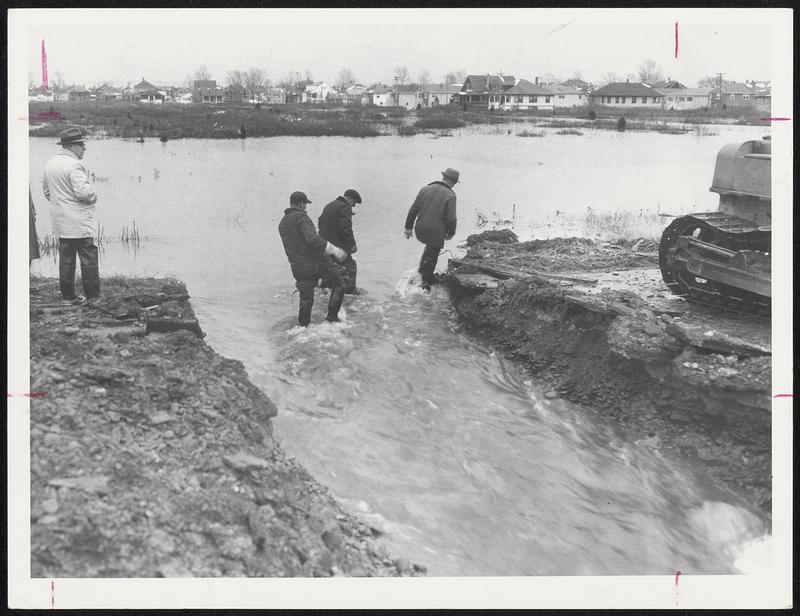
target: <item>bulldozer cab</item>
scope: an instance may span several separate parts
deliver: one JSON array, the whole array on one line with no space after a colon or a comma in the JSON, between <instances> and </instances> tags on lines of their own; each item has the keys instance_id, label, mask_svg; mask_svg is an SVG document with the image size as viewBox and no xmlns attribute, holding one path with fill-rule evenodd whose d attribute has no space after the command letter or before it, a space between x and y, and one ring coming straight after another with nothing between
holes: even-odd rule
<instances>
[{"instance_id":1,"label":"bulldozer cab","mask_svg":"<svg viewBox=\"0 0 800 616\"><path fill-rule=\"evenodd\" d=\"M771 141L766 137L763 139L727 144L721 148L717 155L711 191L721 195L718 211L753 222L757 227L769 227L771 223Z\"/></svg>"}]
</instances>

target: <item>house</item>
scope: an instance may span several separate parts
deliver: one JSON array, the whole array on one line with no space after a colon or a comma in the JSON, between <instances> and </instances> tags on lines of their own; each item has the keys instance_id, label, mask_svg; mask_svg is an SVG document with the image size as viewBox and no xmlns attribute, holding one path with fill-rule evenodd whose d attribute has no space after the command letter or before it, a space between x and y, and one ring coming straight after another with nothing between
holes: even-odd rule
<instances>
[{"instance_id":1,"label":"house","mask_svg":"<svg viewBox=\"0 0 800 616\"><path fill-rule=\"evenodd\" d=\"M662 104L663 94L647 84L638 82L626 82L610 83L594 91L590 96L591 104L615 107L644 107L659 108Z\"/></svg>"},{"instance_id":2,"label":"house","mask_svg":"<svg viewBox=\"0 0 800 616\"><path fill-rule=\"evenodd\" d=\"M212 80L193 80L193 90L198 91L202 89L213 89L217 88L217 84L216 80Z\"/></svg>"},{"instance_id":3,"label":"house","mask_svg":"<svg viewBox=\"0 0 800 616\"><path fill-rule=\"evenodd\" d=\"M302 92L300 102L304 103L321 104L326 102L329 97L336 94L336 90L324 81L307 84Z\"/></svg>"},{"instance_id":4,"label":"house","mask_svg":"<svg viewBox=\"0 0 800 616\"><path fill-rule=\"evenodd\" d=\"M420 85L412 84L408 85L400 84L396 84L391 89L394 106L410 109L415 109L423 106L424 98L424 92Z\"/></svg>"},{"instance_id":5,"label":"house","mask_svg":"<svg viewBox=\"0 0 800 616\"><path fill-rule=\"evenodd\" d=\"M96 96L84 86L74 86L67 91L67 100L70 102L84 102L96 99Z\"/></svg>"},{"instance_id":6,"label":"house","mask_svg":"<svg viewBox=\"0 0 800 616\"><path fill-rule=\"evenodd\" d=\"M664 89L654 88L663 94L662 104L662 108L671 110L674 109L706 109L709 107L711 90L707 88L684 88Z\"/></svg>"},{"instance_id":7,"label":"house","mask_svg":"<svg viewBox=\"0 0 800 616\"><path fill-rule=\"evenodd\" d=\"M111 86L98 88L95 92L96 96L96 100L105 102L120 101L123 99L123 89Z\"/></svg>"},{"instance_id":8,"label":"house","mask_svg":"<svg viewBox=\"0 0 800 616\"><path fill-rule=\"evenodd\" d=\"M134 91L138 94L145 92L150 92L158 89L154 85L148 82L143 78L142 78L141 82L133 86Z\"/></svg>"},{"instance_id":9,"label":"house","mask_svg":"<svg viewBox=\"0 0 800 616\"><path fill-rule=\"evenodd\" d=\"M28 94L28 98L29 102L54 102L55 98L54 92L44 87L40 87L29 90Z\"/></svg>"},{"instance_id":10,"label":"house","mask_svg":"<svg viewBox=\"0 0 800 616\"><path fill-rule=\"evenodd\" d=\"M660 90L669 89L684 89L687 87L685 85L675 80L668 79L649 84L653 87Z\"/></svg>"},{"instance_id":11,"label":"house","mask_svg":"<svg viewBox=\"0 0 800 616\"><path fill-rule=\"evenodd\" d=\"M287 91L285 88L275 87L268 87L263 96L265 103L272 104L285 104L287 101Z\"/></svg>"},{"instance_id":12,"label":"house","mask_svg":"<svg viewBox=\"0 0 800 616\"><path fill-rule=\"evenodd\" d=\"M453 95L457 93L461 88L461 84L452 84L441 83L437 84L423 84L420 86L423 91L423 107L432 107L440 105L446 105L451 103Z\"/></svg>"},{"instance_id":13,"label":"house","mask_svg":"<svg viewBox=\"0 0 800 616\"><path fill-rule=\"evenodd\" d=\"M343 103L350 105L354 104L361 105L368 101L368 97L365 96L367 89L365 85L359 84L352 84L343 91Z\"/></svg>"},{"instance_id":14,"label":"house","mask_svg":"<svg viewBox=\"0 0 800 616\"><path fill-rule=\"evenodd\" d=\"M201 88L194 93L194 101L207 104L219 104L225 101L224 90L220 87L215 87L213 88Z\"/></svg>"},{"instance_id":15,"label":"house","mask_svg":"<svg viewBox=\"0 0 800 616\"><path fill-rule=\"evenodd\" d=\"M368 99L368 104L371 104L379 106L389 106L393 104L393 97L391 91L388 87L381 84L379 84L369 88L366 92Z\"/></svg>"},{"instance_id":16,"label":"house","mask_svg":"<svg viewBox=\"0 0 800 616\"><path fill-rule=\"evenodd\" d=\"M711 89L710 98L712 108L723 109L741 107L758 107L764 109L769 108L767 99L772 99L768 90L760 90L743 83L731 82L718 85Z\"/></svg>"},{"instance_id":17,"label":"house","mask_svg":"<svg viewBox=\"0 0 800 616\"><path fill-rule=\"evenodd\" d=\"M499 96L500 100L496 107L508 111L514 110L547 109L552 109L554 105L554 96L551 86L545 86L521 78L515 85L507 89Z\"/></svg>"},{"instance_id":18,"label":"house","mask_svg":"<svg viewBox=\"0 0 800 616\"><path fill-rule=\"evenodd\" d=\"M559 84L544 86L552 92L552 105L556 108L572 108L587 105L589 101L589 96L581 90L576 88Z\"/></svg>"},{"instance_id":19,"label":"house","mask_svg":"<svg viewBox=\"0 0 800 616\"><path fill-rule=\"evenodd\" d=\"M166 97L166 93L153 88L149 90L140 91L136 94L138 95L137 102L147 103L154 104L159 104L163 103Z\"/></svg>"},{"instance_id":20,"label":"house","mask_svg":"<svg viewBox=\"0 0 800 616\"><path fill-rule=\"evenodd\" d=\"M516 79L509 75L487 75L469 75L459 91L452 98L452 102L474 106L479 106L493 109L499 106L501 93L513 87L516 83Z\"/></svg>"},{"instance_id":21,"label":"house","mask_svg":"<svg viewBox=\"0 0 800 616\"><path fill-rule=\"evenodd\" d=\"M591 83L578 78L573 78L565 81L558 85L560 85L573 88L581 91L586 95L590 94L594 89L594 85Z\"/></svg>"},{"instance_id":22,"label":"house","mask_svg":"<svg viewBox=\"0 0 800 616\"><path fill-rule=\"evenodd\" d=\"M176 103L183 104L190 104L194 102L193 97L194 99L193 91L189 88L176 88L173 95L173 98Z\"/></svg>"}]
</instances>

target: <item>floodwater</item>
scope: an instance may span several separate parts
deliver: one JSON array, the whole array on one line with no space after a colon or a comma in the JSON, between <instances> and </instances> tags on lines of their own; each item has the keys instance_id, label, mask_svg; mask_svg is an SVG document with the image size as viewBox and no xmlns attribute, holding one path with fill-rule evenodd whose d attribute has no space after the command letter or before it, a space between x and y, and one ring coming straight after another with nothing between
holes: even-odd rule
<instances>
[{"instance_id":1,"label":"floodwater","mask_svg":"<svg viewBox=\"0 0 800 616\"><path fill-rule=\"evenodd\" d=\"M274 430L283 447L334 493L344 507L377 528L391 553L428 566L429 575L574 575L732 573L757 568L770 550L764 521L742 496L710 484L704 469L663 454L652 441L636 442L590 409L550 399L519 368L463 334L442 289L422 295L412 283L422 245L402 237L405 214L418 189L449 166L459 169L459 231L445 249L459 255L458 245L485 220L512 227L522 240L565 232L558 224L566 219L571 235L588 231L579 224L588 212L683 212L715 209L715 196L708 192L717 150L724 143L763 136L765 128L715 126L713 136L585 131L583 136L548 134L540 138L519 138L505 126L457 130L452 137L311 138L157 141L90 140L84 162L96 177L99 221L106 239L101 256L101 275L175 276L185 281L209 343L221 354L243 361L252 379L279 407ZM324 204L352 186L364 198L354 217L360 284L369 294L346 299L340 324L322 324L326 297L319 296L309 330L296 329L297 296L276 228L291 191L304 190L313 201L308 210L315 221ZM45 162L57 149L54 139L30 139L30 174L40 238L49 232L49 213L38 182ZM37 273L57 275L55 260L45 256L31 268ZM118 239L134 222L142 239L137 248Z\"/></svg>"}]
</instances>

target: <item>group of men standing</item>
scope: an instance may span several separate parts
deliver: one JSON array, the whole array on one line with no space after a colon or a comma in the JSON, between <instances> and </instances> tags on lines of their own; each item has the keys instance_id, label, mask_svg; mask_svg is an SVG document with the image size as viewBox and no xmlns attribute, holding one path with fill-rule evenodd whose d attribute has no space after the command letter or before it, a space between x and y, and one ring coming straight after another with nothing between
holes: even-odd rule
<instances>
[{"instance_id":1,"label":"group of men standing","mask_svg":"<svg viewBox=\"0 0 800 616\"><path fill-rule=\"evenodd\" d=\"M297 191L290 194L290 207L286 209L278 228L300 296L298 322L303 327L309 326L314 299L314 290L321 280L321 286L331 288L326 321L331 322L339 321L338 315L345 293L361 293L356 286L356 264L352 257L357 250L352 225L353 208L362 200L356 189L348 189L339 197L325 206L319 218L319 233L305 210L311 202L303 192ZM451 239L455 235L457 221L456 198L453 188L459 180L459 171L449 168L442 172L442 180L433 182L422 188L408 211L404 232L407 239L415 232L418 240L425 245L418 269L424 290L429 291L434 281L434 271L445 240Z\"/></svg>"},{"instance_id":2,"label":"group of men standing","mask_svg":"<svg viewBox=\"0 0 800 616\"><path fill-rule=\"evenodd\" d=\"M314 291L318 284L331 288L326 320L336 323L345 294L359 294L364 292L356 286L357 267L352 255L357 251L352 221L356 205L362 203L361 195L352 187L325 206L318 220L318 233L306 210L311 201L301 190L293 192L278 228L300 298L298 320L301 326L309 326L314 300ZM82 162L86 147L82 131L77 127L69 127L59 134L62 150L46 164L42 183L44 195L50 203L53 232L59 243L59 277L62 299L65 303L80 304L100 296L98 249L94 242L96 230L95 205L97 198L90 176ZM452 239L456 230L456 197L453 188L459 180L459 171L449 168L442 172L442 180L432 182L421 189L406 215L404 234L409 239L413 231L425 247L419 264L422 286L428 292L434 281L434 270L445 240ZM84 297L75 294L76 256L80 258ZM31 239L30 259L38 258L38 248L34 251ZM35 215L31 199L30 205L31 229Z\"/></svg>"}]
</instances>

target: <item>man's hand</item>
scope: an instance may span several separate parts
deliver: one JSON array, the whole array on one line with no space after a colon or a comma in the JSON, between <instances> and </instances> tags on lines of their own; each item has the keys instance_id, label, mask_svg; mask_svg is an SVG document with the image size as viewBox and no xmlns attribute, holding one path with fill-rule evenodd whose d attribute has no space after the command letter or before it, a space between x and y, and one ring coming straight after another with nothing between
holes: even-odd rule
<instances>
[{"instance_id":1,"label":"man's hand","mask_svg":"<svg viewBox=\"0 0 800 616\"><path fill-rule=\"evenodd\" d=\"M412 230L410 229L406 229L404 230L405 238L408 239L410 238L412 234Z\"/></svg>"},{"instance_id":2,"label":"man's hand","mask_svg":"<svg viewBox=\"0 0 800 616\"><path fill-rule=\"evenodd\" d=\"M340 248L328 242L326 246L325 253L335 259L335 260L340 262L345 260L347 256L346 252Z\"/></svg>"}]
</instances>

